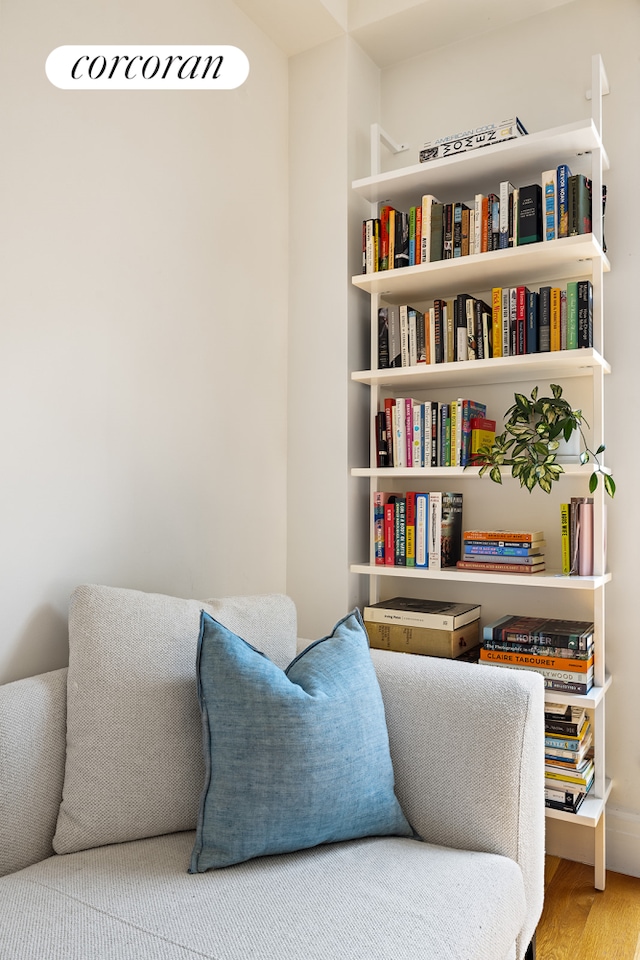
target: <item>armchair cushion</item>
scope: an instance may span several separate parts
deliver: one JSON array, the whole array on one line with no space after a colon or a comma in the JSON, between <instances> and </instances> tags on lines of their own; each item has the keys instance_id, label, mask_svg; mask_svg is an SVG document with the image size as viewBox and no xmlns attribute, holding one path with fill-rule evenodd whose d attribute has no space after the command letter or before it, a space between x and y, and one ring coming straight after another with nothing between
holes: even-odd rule
<instances>
[{"instance_id":1,"label":"armchair cushion","mask_svg":"<svg viewBox=\"0 0 640 960\"><path fill-rule=\"evenodd\" d=\"M53 845L58 854L195 828L204 774L195 667L200 614L203 602L104 586L83 585L76 589L71 599L69 619L70 658L67 681L67 746L63 793ZM207 611L233 629L242 630L250 642L260 642L275 660L285 665L296 650L296 612L291 599L277 595L212 600L205 605Z\"/></svg>"},{"instance_id":2,"label":"armchair cushion","mask_svg":"<svg viewBox=\"0 0 640 960\"><path fill-rule=\"evenodd\" d=\"M282 671L271 660L203 611L198 648L198 692L202 714L206 773L190 873L235 864L262 855L286 853L326 843L375 835L413 836L396 797L383 703L360 613L356 610L338 623L330 635L310 645Z\"/></svg>"}]
</instances>

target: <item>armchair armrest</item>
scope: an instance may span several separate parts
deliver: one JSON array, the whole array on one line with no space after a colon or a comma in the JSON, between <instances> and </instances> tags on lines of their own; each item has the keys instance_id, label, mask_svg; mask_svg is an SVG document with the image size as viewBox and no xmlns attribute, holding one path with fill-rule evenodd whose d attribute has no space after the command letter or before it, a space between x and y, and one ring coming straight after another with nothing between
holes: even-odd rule
<instances>
[{"instance_id":1,"label":"armchair armrest","mask_svg":"<svg viewBox=\"0 0 640 960\"><path fill-rule=\"evenodd\" d=\"M436 844L505 855L518 863L523 874L527 904L527 917L519 938L518 955L523 956L542 911L544 880L544 684L541 676L533 672L371 650L384 700L398 798L409 821L424 840Z\"/></svg>"},{"instance_id":2,"label":"armchair armrest","mask_svg":"<svg viewBox=\"0 0 640 960\"><path fill-rule=\"evenodd\" d=\"M52 842L61 800L65 762L66 716L66 688L67 668L0 685L0 877L53 855Z\"/></svg>"}]
</instances>

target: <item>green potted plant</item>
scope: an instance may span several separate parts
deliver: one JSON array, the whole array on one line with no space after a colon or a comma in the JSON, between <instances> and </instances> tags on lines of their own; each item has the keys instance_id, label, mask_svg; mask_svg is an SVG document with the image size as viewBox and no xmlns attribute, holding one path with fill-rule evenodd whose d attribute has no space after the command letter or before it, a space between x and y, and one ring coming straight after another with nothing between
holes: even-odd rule
<instances>
[{"instance_id":1,"label":"green potted plant","mask_svg":"<svg viewBox=\"0 0 640 960\"><path fill-rule=\"evenodd\" d=\"M488 473L493 482L502 483L501 468L510 468L512 476L520 481L520 485L531 491L537 486L547 493L551 493L552 485L564 471L557 459L560 440L567 442L575 432L579 433L584 448L579 457L581 463L593 462L594 466L589 482L590 493L594 492L602 475L604 487L609 496L614 497L616 486L610 471L598 459L606 448L602 443L595 452L588 447L582 424L589 426L581 411L573 408L563 396L560 385L551 384L552 397L538 397L538 386L533 389L529 398L519 393L514 394L515 402L505 413L504 431L495 437L493 443L481 446L473 457L470 465L480 466L480 477Z\"/></svg>"}]
</instances>

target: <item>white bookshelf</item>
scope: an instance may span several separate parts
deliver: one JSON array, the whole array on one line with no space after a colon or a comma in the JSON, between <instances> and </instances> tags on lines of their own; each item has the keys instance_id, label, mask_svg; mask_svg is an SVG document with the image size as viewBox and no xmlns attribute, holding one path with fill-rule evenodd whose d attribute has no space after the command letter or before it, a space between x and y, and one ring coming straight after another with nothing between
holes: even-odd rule
<instances>
[{"instance_id":1,"label":"white bookshelf","mask_svg":"<svg viewBox=\"0 0 640 960\"><path fill-rule=\"evenodd\" d=\"M497 495L501 491L486 477L480 479L478 468L380 468L376 466L375 416L385 395L407 396L409 391L433 391L445 388L497 387L507 398L509 385L543 381L559 382L580 378L591 398L591 426L597 446L604 434L604 377L611 371L604 355L603 277L611 268L603 247L603 227L593 200L593 233L352 277L353 285L370 296L371 369L352 372L352 380L370 388L370 464L352 468L352 476L369 479L370 503L374 492L398 481L398 489L427 489L431 480L439 481L433 489L452 489L451 480L465 480L465 503ZM587 277L593 283L594 348L377 370L378 310L381 304L425 303L434 298L447 298L463 290L486 300L493 286L533 285ZM458 586L457 597L464 601L466 590L481 583L489 591L504 591L505 613L511 589L521 587L533 606L544 605L551 591L561 590L565 616L582 619L586 603L595 623L595 685L587 696L546 693L547 702L581 704L589 710L594 730L595 783L576 815L548 809L549 818L594 829L594 886L605 889L605 810L612 783L605 775L605 698L612 679L605 672L605 593L612 574L606 569L604 489L601 481L594 495L594 576L586 577L564 576L552 567L560 564L560 556L547 556L547 568L543 573L525 576L469 572L453 568L431 569L375 564L372 535L369 557L351 565L350 572L368 578L370 602L411 590L411 585ZM387 203L405 211L427 192L446 202L495 191L499 181L508 179L515 185L540 181L541 172L567 162L573 173L584 173L592 179L594 198L600 196L603 172L609 164L601 139L601 98L606 89L606 79L599 55L592 57L592 118L447 158L376 174L353 181L353 191L372 204L370 216L377 216L378 204ZM558 504L576 493L587 494L591 465L566 464L554 495ZM376 124L372 130L372 170L380 169L375 150L381 130ZM520 518L515 515L503 525L517 528ZM513 485L507 471L503 471L503 486ZM571 492L562 495L563 484L570 484Z\"/></svg>"}]
</instances>

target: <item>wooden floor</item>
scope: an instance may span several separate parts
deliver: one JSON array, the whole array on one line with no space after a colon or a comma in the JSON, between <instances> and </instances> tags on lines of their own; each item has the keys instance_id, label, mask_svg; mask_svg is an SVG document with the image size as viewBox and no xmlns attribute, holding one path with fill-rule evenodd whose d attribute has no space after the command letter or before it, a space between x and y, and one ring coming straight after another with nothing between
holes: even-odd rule
<instances>
[{"instance_id":1,"label":"wooden floor","mask_svg":"<svg viewBox=\"0 0 640 960\"><path fill-rule=\"evenodd\" d=\"M607 871L605 891L596 891L593 885L593 867L552 857L547 857L545 872L545 905L536 936L536 960L640 960L640 879Z\"/></svg>"}]
</instances>

